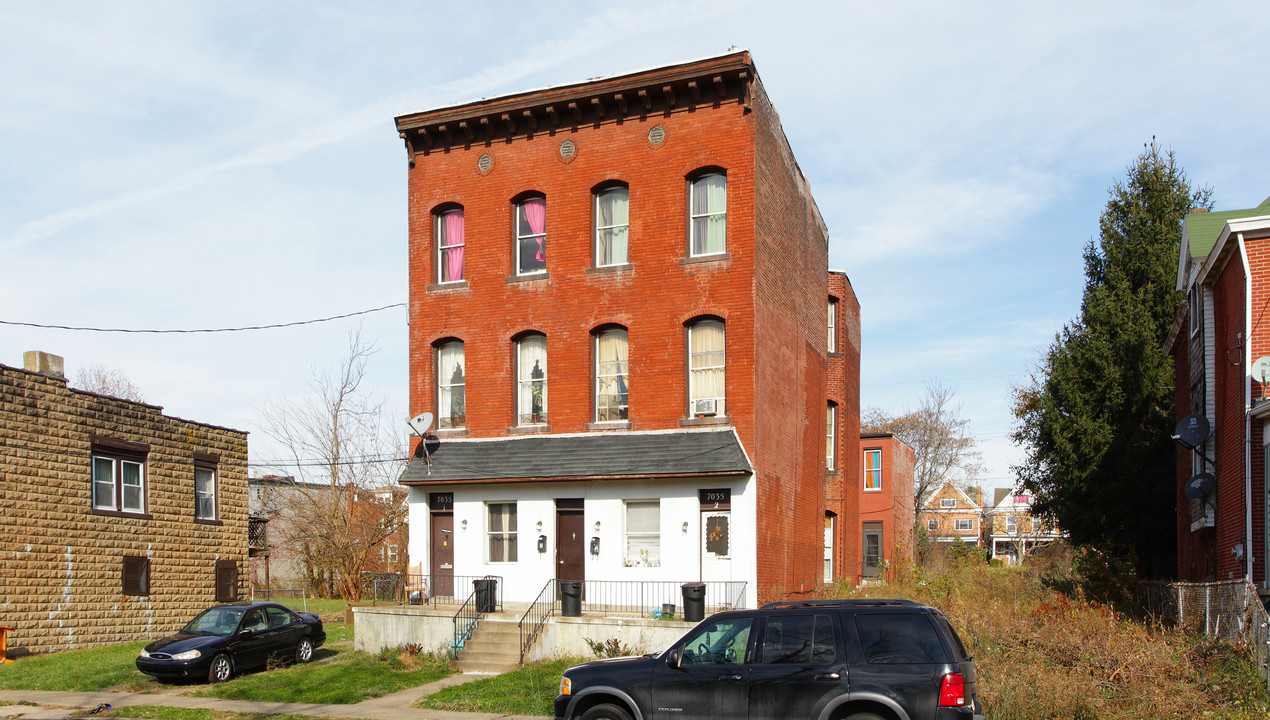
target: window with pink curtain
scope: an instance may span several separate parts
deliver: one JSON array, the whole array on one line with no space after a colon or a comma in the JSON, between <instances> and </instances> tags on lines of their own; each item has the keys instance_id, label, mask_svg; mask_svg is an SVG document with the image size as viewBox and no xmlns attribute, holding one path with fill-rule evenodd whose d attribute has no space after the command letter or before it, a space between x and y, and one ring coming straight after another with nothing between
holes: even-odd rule
<instances>
[{"instance_id":1,"label":"window with pink curtain","mask_svg":"<svg viewBox=\"0 0 1270 720\"><path fill-rule=\"evenodd\" d=\"M525 200L518 204L516 229L517 239L517 274L523 275L546 272L545 249L545 198L538 197Z\"/></svg>"},{"instance_id":2,"label":"window with pink curtain","mask_svg":"<svg viewBox=\"0 0 1270 720\"><path fill-rule=\"evenodd\" d=\"M462 209L453 209L437 216L437 236L439 283L458 282L464 280L464 252L465 248L464 225L464 214Z\"/></svg>"}]
</instances>

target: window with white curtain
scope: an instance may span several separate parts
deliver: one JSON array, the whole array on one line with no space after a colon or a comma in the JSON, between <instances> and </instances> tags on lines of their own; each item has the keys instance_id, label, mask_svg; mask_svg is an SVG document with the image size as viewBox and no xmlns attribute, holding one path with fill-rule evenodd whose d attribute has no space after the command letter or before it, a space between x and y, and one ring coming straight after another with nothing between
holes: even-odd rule
<instances>
[{"instance_id":1,"label":"window with white curtain","mask_svg":"<svg viewBox=\"0 0 1270 720\"><path fill-rule=\"evenodd\" d=\"M650 501L626 501L626 545L624 565L630 567L660 567L660 513L659 500Z\"/></svg>"},{"instance_id":2,"label":"window with white curtain","mask_svg":"<svg viewBox=\"0 0 1270 720\"><path fill-rule=\"evenodd\" d=\"M515 502L508 503L491 503L487 504L488 516L488 557L490 563L510 563L518 561L517 540L517 506Z\"/></svg>"},{"instance_id":3,"label":"window with white curtain","mask_svg":"<svg viewBox=\"0 0 1270 720\"><path fill-rule=\"evenodd\" d=\"M442 429L465 427L465 371L464 346L462 342L456 340L447 342L439 346L437 352L437 427Z\"/></svg>"},{"instance_id":4,"label":"window with white curtain","mask_svg":"<svg viewBox=\"0 0 1270 720\"><path fill-rule=\"evenodd\" d=\"M723 416L725 412L724 404L725 376L724 325L721 321L708 319L695 322L688 329L689 351L689 417L708 416Z\"/></svg>"},{"instance_id":5,"label":"window with white curtain","mask_svg":"<svg viewBox=\"0 0 1270 720\"><path fill-rule=\"evenodd\" d=\"M440 213L435 216L435 232L437 253L438 283L448 283L464 281L464 259L465 247L464 214L463 209L459 208Z\"/></svg>"},{"instance_id":6,"label":"window with white curtain","mask_svg":"<svg viewBox=\"0 0 1270 720\"><path fill-rule=\"evenodd\" d=\"M527 335L517 342L517 412L519 425L543 424L547 421L547 351L545 335Z\"/></svg>"},{"instance_id":7,"label":"window with white curtain","mask_svg":"<svg viewBox=\"0 0 1270 720\"><path fill-rule=\"evenodd\" d=\"M195 518L203 520L217 520L216 495L216 469L212 467L195 466L194 470L195 478Z\"/></svg>"},{"instance_id":8,"label":"window with white curtain","mask_svg":"<svg viewBox=\"0 0 1270 720\"><path fill-rule=\"evenodd\" d=\"M832 353L837 352L836 334L837 304L837 300L831 299L828 301L827 346L827 352Z\"/></svg>"},{"instance_id":9,"label":"window with white curtain","mask_svg":"<svg viewBox=\"0 0 1270 720\"><path fill-rule=\"evenodd\" d=\"M596 266L620 265L628 262L629 217L629 196L628 187L616 186L599 191L594 195L595 207L595 260Z\"/></svg>"},{"instance_id":10,"label":"window with white curtain","mask_svg":"<svg viewBox=\"0 0 1270 720\"><path fill-rule=\"evenodd\" d=\"M518 275L542 273L546 271L545 197L528 198L517 204L516 219L516 258Z\"/></svg>"},{"instance_id":11,"label":"window with white curtain","mask_svg":"<svg viewBox=\"0 0 1270 720\"><path fill-rule=\"evenodd\" d=\"M726 249L726 235L727 183L726 176L721 174L707 174L692 182L690 188L690 256L699 256L724 253Z\"/></svg>"},{"instance_id":12,"label":"window with white curtain","mask_svg":"<svg viewBox=\"0 0 1270 720\"><path fill-rule=\"evenodd\" d=\"M835 468L836 448L836 427L837 405L830 401L827 405L827 419L826 428L827 434L826 457L826 470L832 470Z\"/></svg>"},{"instance_id":13,"label":"window with white curtain","mask_svg":"<svg viewBox=\"0 0 1270 720\"><path fill-rule=\"evenodd\" d=\"M613 422L628 420L628 356L627 331L622 328L611 328L596 334L596 374L595 385L596 391L595 402L596 408L595 417L597 422Z\"/></svg>"}]
</instances>

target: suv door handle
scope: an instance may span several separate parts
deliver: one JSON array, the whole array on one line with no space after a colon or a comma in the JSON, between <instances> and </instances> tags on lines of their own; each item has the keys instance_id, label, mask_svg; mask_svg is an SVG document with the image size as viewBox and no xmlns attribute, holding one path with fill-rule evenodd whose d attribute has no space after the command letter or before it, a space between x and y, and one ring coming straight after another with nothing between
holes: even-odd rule
<instances>
[{"instance_id":1,"label":"suv door handle","mask_svg":"<svg viewBox=\"0 0 1270 720\"><path fill-rule=\"evenodd\" d=\"M814 679L819 680L839 680L841 676L836 672L831 672L827 673L821 673L814 676Z\"/></svg>"},{"instance_id":2,"label":"suv door handle","mask_svg":"<svg viewBox=\"0 0 1270 720\"><path fill-rule=\"evenodd\" d=\"M737 674L733 674L731 675L727 675L721 676L721 679L732 681L740 681L743 679L741 675Z\"/></svg>"}]
</instances>

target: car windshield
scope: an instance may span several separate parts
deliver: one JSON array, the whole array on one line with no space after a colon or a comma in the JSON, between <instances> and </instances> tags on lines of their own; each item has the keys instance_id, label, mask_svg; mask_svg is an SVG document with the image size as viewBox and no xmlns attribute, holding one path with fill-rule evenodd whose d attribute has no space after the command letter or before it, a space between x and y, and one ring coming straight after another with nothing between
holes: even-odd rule
<instances>
[{"instance_id":1,"label":"car windshield","mask_svg":"<svg viewBox=\"0 0 1270 720\"><path fill-rule=\"evenodd\" d=\"M193 634L228 635L233 633L244 613L244 608L232 607L213 607L201 613L183 627L182 633Z\"/></svg>"}]
</instances>

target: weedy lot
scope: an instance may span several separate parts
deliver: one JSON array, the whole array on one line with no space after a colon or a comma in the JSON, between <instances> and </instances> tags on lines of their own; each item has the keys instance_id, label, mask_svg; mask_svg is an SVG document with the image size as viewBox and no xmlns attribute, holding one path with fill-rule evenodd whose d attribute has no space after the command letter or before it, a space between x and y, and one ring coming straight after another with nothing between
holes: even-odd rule
<instances>
[{"instance_id":1,"label":"weedy lot","mask_svg":"<svg viewBox=\"0 0 1270 720\"><path fill-rule=\"evenodd\" d=\"M976 563L933 574L917 569L894 570L890 585L840 590L831 597L906 597L944 609L974 653L980 676L980 692L991 720L1203 718L1214 720L1265 720L1270 709L1260 676L1247 657L1231 647L1131 619L1100 604L1056 593L1043 582L1043 570L991 568ZM313 664L252 673L221 685L164 686L140 675L131 664L143 642L26 658L0 669L0 689L91 690L117 689L156 693L154 707L126 707L124 716L178 720L254 720L260 716L162 707L162 692L176 691L208 696L276 702L354 703L409 687L422 685L449 674L444 659L397 650L372 655L351 650L351 631L339 623L329 623L330 639ZM531 665L517 671L448 688L423 699L421 707L444 710L549 716L561 671L581 658ZM120 715L119 709L94 717Z\"/></svg>"}]
</instances>

